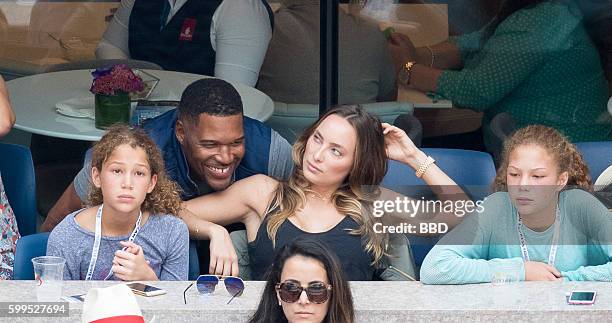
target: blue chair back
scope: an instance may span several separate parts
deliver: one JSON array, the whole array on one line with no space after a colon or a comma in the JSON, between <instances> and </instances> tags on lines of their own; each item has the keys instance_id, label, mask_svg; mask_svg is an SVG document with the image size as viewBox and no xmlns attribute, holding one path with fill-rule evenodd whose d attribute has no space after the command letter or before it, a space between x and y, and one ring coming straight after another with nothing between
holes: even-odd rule
<instances>
[{"instance_id":1,"label":"blue chair back","mask_svg":"<svg viewBox=\"0 0 612 323\"><path fill-rule=\"evenodd\" d=\"M36 193L35 174L31 152L27 147L19 145L4 143L0 143L0 175L2 179L9 202L15 214L18 227L21 236L24 236L36 233L36 226L38 213L36 206Z\"/></svg>"},{"instance_id":2,"label":"blue chair back","mask_svg":"<svg viewBox=\"0 0 612 323\"><path fill-rule=\"evenodd\" d=\"M21 237L17 242L13 272L13 279L18 280L33 280L34 278L33 265L31 261L32 258L46 255L47 244L50 233L46 232L42 233L33 234Z\"/></svg>"},{"instance_id":3,"label":"blue chair back","mask_svg":"<svg viewBox=\"0 0 612 323\"><path fill-rule=\"evenodd\" d=\"M466 193L474 200L482 199L491 193L491 185L497 173L491 155L484 152L455 149L431 148L422 148L423 152L435 159L438 167L463 188ZM390 160L388 164L388 170L380 186L391 189L397 192L413 198L435 198L434 194L423 180L416 177L414 169L400 162ZM427 254L439 239L441 237L430 237L408 236L414 258L415 265L419 267Z\"/></svg>"},{"instance_id":4,"label":"blue chair back","mask_svg":"<svg viewBox=\"0 0 612 323\"><path fill-rule=\"evenodd\" d=\"M583 156L589 168L590 174L593 181L594 182L604 170L612 164L612 141L604 141L600 142L585 142L575 143L578 149Z\"/></svg>"},{"instance_id":5,"label":"blue chair back","mask_svg":"<svg viewBox=\"0 0 612 323\"><path fill-rule=\"evenodd\" d=\"M423 148L422 151L436 160L436 165L439 167L458 184L463 187L467 194L473 199L481 199L490 194L491 185L496 174L495 167L491 155L485 152L456 149L434 148ZM424 181L415 176L415 171L409 166L391 159L388 163L388 170L381 184L382 186L412 197L419 198L422 196L429 197L433 197L433 194Z\"/></svg>"},{"instance_id":6,"label":"blue chair back","mask_svg":"<svg viewBox=\"0 0 612 323\"><path fill-rule=\"evenodd\" d=\"M200 273L199 263L199 259L196 245L196 241L190 240L189 247L189 268L188 279L191 280L196 280Z\"/></svg>"}]
</instances>

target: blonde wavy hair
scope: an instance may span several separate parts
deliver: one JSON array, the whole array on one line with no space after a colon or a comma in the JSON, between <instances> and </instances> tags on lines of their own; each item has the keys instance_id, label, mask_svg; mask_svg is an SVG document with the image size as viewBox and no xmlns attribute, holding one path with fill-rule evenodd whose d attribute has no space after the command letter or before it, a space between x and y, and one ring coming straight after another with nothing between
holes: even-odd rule
<instances>
[{"instance_id":1,"label":"blonde wavy hair","mask_svg":"<svg viewBox=\"0 0 612 323\"><path fill-rule=\"evenodd\" d=\"M566 187L573 188L580 188L590 192L594 191L588 168L582 156L578 151L575 145L570 142L566 137L553 128L541 125L530 125L516 131L505 143L502 155L502 161L498 169L494 184L494 191L507 191L507 171L510 155L518 146L531 144L537 145L545 149L555 161L558 168L558 174L568 171L568 181Z\"/></svg>"},{"instance_id":2,"label":"blonde wavy hair","mask_svg":"<svg viewBox=\"0 0 612 323\"><path fill-rule=\"evenodd\" d=\"M267 232L274 245L277 231L284 221L304 207L306 202L306 193L311 192L310 185L303 173L303 162L306 145L308 140L323 121L330 115L336 115L342 117L352 125L357 135L357 143L353 164L347 177L336 191L331 195L331 200L337 211L350 217L359 225L359 229L351 230L350 234L359 235L365 237L365 249L374 256L374 262L378 262L385 253L388 241L388 235L376 234L373 229L374 223L380 220L372 216L372 205L374 200L379 194L378 184L382 181L387 169L387 159L383 131L380 121L366 112L358 105L346 105L333 108L323 115L298 138L293 147L294 170L288 181L279 183L268 209L270 214L267 226Z\"/></svg>"},{"instance_id":3,"label":"blonde wavy hair","mask_svg":"<svg viewBox=\"0 0 612 323\"><path fill-rule=\"evenodd\" d=\"M147 194L141 208L142 211L147 211L153 214L168 214L177 215L180 209L181 200L178 191L178 186L166 177L164 162L161 153L151 138L141 128L130 128L124 125L113 125L93 148L92 159L91 165L100 171L104 164L116 148L122 145L126 144L133 148L139 147L145 151L152 176L157 174L157 182L152 192ZM103 197L101 189L92 184L88 193L88 205L92 206L103 204Z\"/></svg>"}]
</instances>

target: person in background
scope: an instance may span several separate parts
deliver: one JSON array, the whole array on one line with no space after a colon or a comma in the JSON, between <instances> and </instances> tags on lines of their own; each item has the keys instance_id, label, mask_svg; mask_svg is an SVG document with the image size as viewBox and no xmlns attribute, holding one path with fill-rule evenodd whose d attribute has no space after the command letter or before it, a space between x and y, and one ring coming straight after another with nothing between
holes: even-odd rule
<instances>
[{"instance_id":1,"label":"person in background","mask_svg":"<svg viewBox=\"0 0 612 323\"><path fill-rule=\"evenodd\" d=\"M427 255L421 267L421 281L426 284L462 284L491 282L494 275L510 266L515 267L519 280L532 281L536 280L555 281L559 280L580 281L612 281L612 215L600 201L590 193L593 188L586 164L574 145L553 128L540 125L532 125L518 130L506 143L501 164L495 180L495 187L498 192L486 198L483 204L484 212L470 216L444 237Z\"/></svg>"},{"instance_id":2,"label":"person in background","mask_svg":"<svg viewBox=\"0 0 612 323\"><path fill-rule=\"evenodd\" d=\"M608 94L600 57L596 45L609 46L601 42L608 32L599 32L593 21L592 9L580 10L593 1L513 0L506 0L497 16L482 30L455 38L435 46L415 48L408 37L395 33L390 36L391 50L399 70L398 83L425 92L434 92L438 98L450 99L455 106L484 112L483 128L485 145L490 148L492 135L489 129L490 120L498 113L507 112L515 119L519 128L531 124L541 124L556 128L569 138L572 142L612 140L612 120L605 109ZM597 23L609 31L609 20L598 19ZM610 10L609 1L606 10Z\"/></svg>"},{"instance_id":3,"label":"person in background","mask_svg":"<svg viewBox=\"0 0 612 323\"><path fill-rule=\"evenodd\" d=\"M129 58L153 62L168 70L213 76L254 87L272 32L273 15L270 8L265 0L220 0L208 1L186 0L122 0L96 50L96 57L100 59L124 59Z\"/></svg>"},{"instance_id":4,"label":"person in background","mask_svg":"<svg viewBox=\"0 0 612 323\"><path fill-rule=\"evenodd\" d=\"M376 224L387 225L401 223L419 226L427 215L428 222L445 222L451 228L460 221L452 212L415 210L414 215L403 211L399 208L385 208L384 214L374 215L374 201L393 201L402 197L397 193L378 187L386 172L388 159L396 160L410 166L426 184L430 185L441 201L464 200L468 199L459 186L434 164L434 160L416 147L403 130L388 124L381 124L379 120L366 112L358 105L332 107L300 136L294 145L293 152L294 170L287 183L262 175L253 176L237 182L224 191L204 196L185 202L181 215L192 231L202 223L207 226L208 221L222 225L239 222L246 226L250 269L253 280L261 280L278 250L300 236L316 237L333 249L342 261L341 266L349 280L371 280L375 278L376 265L380 263L387 250L389 235L381 231L377 233ZM229 267L225 264L218 264L217 273L238 275L238 263L231 263Z\"/></svg>"},{"instance_id":5,"label":"person in background","mask_svg":"<svg viewBox=\"0 0 612 323\"><path fill-rule=\"evenodd\" d=\"M162 153L168 177L179 184L182 199L187 200L213 192L225 190L235 181L257 174L266 174L275 178L283 179L288 177L292 169L290 144L275 131L256 120L243 116L243 105L240 95L232 85L220 79L206 78L191 83L184 91L177 109L147 121L144 126L144 130L155 142ZM87 197L87 190L91 184L91 155L87 154L82 169L50 211L42 226L43 231L50 231L67 215L81 208ZM223 227L210 223L202 223L190 233L193 239L210 240L210 259L212 264L230 262L237 259L228 232Z\"/></svg>"},{"instance_id":6,"label":"person in background","mask_svg":"<svg viewBox=\"0 0 612 323\"><path fill-rule=\"evenodd\" d=\"M9 133L16 120L15 115L11 107L8 91L7 91L4 79L0 75L0 138L4 136Z\"/></svg>"},{"instance_id":7,"label":"person in background","mask_svg":"<svg viewBox=\"0 0 612 323\"><path fill-rule=\"evenodd\" d=\"M13 276L13 270L14 258L16 247L16 242L20 237L15 216L4 189L2 178L0 172L0 280L11 279ZM15 122L15 115L11 107L8 92L5 85L4 79L0 76L0 138L6 135L11 129ZM10 158L10 156L4 156L1 158Z\"/></svg>"},{"instance_id":8,"label":"person in background","mask_svg":"<svg viewBox=\"0 0 612 323\"><path fill-rule=\"evenodd\" d=\"M277 254L266 276L266 283L259 306L249 323L285 322L293 323L298 322L354 323L355 319L352 296L349 284L344 275L336 255L325 246L313 239L298 238L291 243L283 247Z\"/></svg>"},{"instance_id":9,"label":"person in background","mask_svg":"<svg viewBox=\"0 0 612 323\"><path fill-rule=\"evenodd\" d=\"M180 200L176 184L167 178L161 153L154 142L140 129L131 129L123 124L111 127L93 149L91 175L93 183L89 190L88 207L69 214L50 234L47 249L47 255L63 257L66 261L64 280L120 280L124 281L183 280L188 279L189 249L189 233L185 223L177 217L180 205Z\"/></svg>"},{"instance_id":10,"label":"person in background","mask_svg":"<svg viewBox=\"0 0 612 323\"><path fill-rule=\"evenodd\" d=\"M261 70L257 88L268 95L276 102L318 104L319 96L320 0L280 0L281 7L275 14L275 28ZM384 36L375 24L359 16L357 4L350 4L351 14L339 9L338 34L339 65L338 70L339 104L354 104L396 100L395 72Z\"/></svg>"}]
</instances>

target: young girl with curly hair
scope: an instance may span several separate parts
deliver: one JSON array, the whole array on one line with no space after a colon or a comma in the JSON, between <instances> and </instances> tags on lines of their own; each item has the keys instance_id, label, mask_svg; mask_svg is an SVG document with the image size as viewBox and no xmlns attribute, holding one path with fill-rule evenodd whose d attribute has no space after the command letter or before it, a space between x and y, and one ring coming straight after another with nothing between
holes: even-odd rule
<instances>
[{"instance_id":1,"label":"young girl with curly hair","mask_svg":"<svg viewBox=\"0 0 612 323\"><path fill-rule=\"evenodd\" d=\"M421 268L421 281L428 284L457 284L490 282L495 274L514 267L519 280L612 281L612 214L591 193L592 185L587 166L575 146L555 129L539 125L532 125L518 130L505 144L502 161L495 180L495 187L498 192L489 196L483 203L484 211L466 218L460 225L448 234L430 251Z\"/></svg>"},{"instance_id":2,"label":"young girl with curly hair","mask_svg":"<svg viewBox=\"0 0 612 323\"><path fill-rule=\"evenodd\" d=\"M105 280L110 279L127 281L144 280L186 280L188 273L188 257L189 235L186 225L177 217L180 201L176 185L166 177L162 157L154 142L140 129L131 129L126 126L113 126L93 148L92 165L92 183L89 193L89 207L75 212L66 217L51 233L46 254L66 258L65 280Z\"/></svg>"}]
</instances>

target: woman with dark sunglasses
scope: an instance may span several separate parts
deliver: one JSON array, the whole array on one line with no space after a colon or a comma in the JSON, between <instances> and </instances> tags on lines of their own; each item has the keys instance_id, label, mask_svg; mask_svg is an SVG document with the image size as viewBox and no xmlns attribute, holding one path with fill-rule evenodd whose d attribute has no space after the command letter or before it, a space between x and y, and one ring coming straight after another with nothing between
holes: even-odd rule
<instances>
[{"instance_id":1,"label":"woman with dark sunglasses","mask_svg":"<svg viewBox=\"0 0 612 323\"><path fill-rule=\"evenodd\" d=\"M302 237L283 247L277 254L267 273L267 282L258 308L249 323L288 322L315 322L338 323L354 323L354 314L353 303L350 288L335 254L314 239Z\"/></svg>"}]
</instances>

